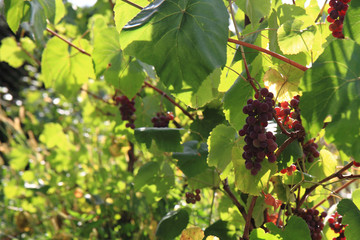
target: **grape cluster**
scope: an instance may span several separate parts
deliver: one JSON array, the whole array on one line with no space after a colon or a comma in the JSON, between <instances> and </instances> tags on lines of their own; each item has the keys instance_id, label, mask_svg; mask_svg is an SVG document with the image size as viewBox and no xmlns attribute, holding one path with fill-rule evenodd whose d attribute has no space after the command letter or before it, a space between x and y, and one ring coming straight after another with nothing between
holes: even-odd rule
<instances>
[{"instance_id":1,"label":"grape cluster","mask_svg":"<svg viewBox=\"0 0 360 240\"><path fill-rule=\"evenodd\" d=\"M294 215L298 216L305 220L308 225L311 235L312 240L321 240L322 238L321 232L324 226L323 219L327 216L327 212L323 212L320 214L318 210L310 209L296 209L294 210L293 211Z\"/></svg>"},{"instance_id":2,"label":"grape cluster","mask_svg":"<svg viewBox=\"0 0 360 240\"><path fill-rule=\"evenodd\" d=\"M272 132L266 132L265 128L268 124L268 121L273 118L273 114L275 101L273 99L274 95L265 88L261 88L255 95L255 100L249 99L246 106L244 106L243 111L245 114L249 115L246 119L246 123L243 128L239 132L239 136L245 136L244 141L245 139L246 144L244 147L244 152L242 156L245 160L245 165L248 170L251 170L251 175L255 175L261 170L261 163L266 156L269 162L273 163L277 160L274 152L278 147L275 141L276 139Z\"/></svg>"},{"instance_id":3,"label":"grape cluster","mask_svg":"<svg viewBox=\"0 0 360 240\"><path fill-rule=\"evenodd\" d=\"M300 130L304 130L304 129L301 123L300 112L299 106L300 96L298 95L294 97L293 98L289 103L285 101L280 103L278 107L275 107L276 115L278 119L286 128L296 130L294 131Z\"/></svg>"},{"instance_id":4,"label":"grape cluster","mask_svg":"<svg viewBox=\"0 0 360 240\"><path fill-rule=\"evenodd\" d=\"M128 123L126 123L126 127L134 129L135 127L134 123L136 117L134 113L136 111L134 99L130 100L125 96L117 96L115 99L117 105L121 104L121 106L119 108L122 118L123 121L128 121Z\"/></svg>"},{"instance_id":5,"label":"grape cluster","mask_svg":"<svg viewBox=\"0 0 360 240\"><path fill-rule=\"evenodd\" d=\"M348 225L343 225L342 222L342 216L336 212L335 213L331 215L331 216L328 220L330 228L336 233L339 233L339 235L337 238L333 238L333 240L344 240L346 239L344 234L345 228Z\"/></svg>"},{"instance_id":6,"label":"grape cluster","mask_svg":"<svg viewBox=\"0 0 360 240\"><path fill-rule=\"evenodd\" d=\"M331 6L328 10L328 14L327 21L332 24L330 24L329 28L332 32L332 35L337 38L344 38L343 29L343 24L346 13L348 9L348 3L352 0L330 0L329 5Z\"/></svg>"},{"instance_id":7,"label":"grape cluster","mask_svg":"<svg viewBox=\"0 0 360 240\"><path fill-rule=\"evenodd\" d=\"M320 155L319 151L317 150L318 146L319 145L314 142L314 139L310 139L308 142L303 145L303 151L307 161L310 163L314 161L314 159L319 157Z\"/></svg>"},{"instance_id":8,"label":"grape cluster","mask_svg":"<svg viewBox=\"0 0 360 240\"><path fill-rule=\"evenodd\" d=\"M189 203L195 204L196 202L201 200L200 193L200 189L196 189L195 192L195 194L191 192L186 192L185 197L186 195L186 203L191 204Z\"/></svg>"},{"instance_id":9,"label":"grape cluster","mask_svg":"<svg viewBox=\"0 0 360 240\"><path fill-rule=\"evenodd\" d=\"M153 117L151 120L153 124L154 127L158 127L159 128L164 127L168 127L169 123L169 121L174 119L174 117L173 113L169 112L165 114L160 112L158 113L156 113L156 117Z\"/></svg>"},{"instance_id":10,"label":"grape cluster","mask_svg":"<svg viewBox=\"0 0 360 240\"><path fill-rule=\"evenodd\" d=\"M296 171L297 168L296 167L293 163L292 165L288 167L281 170L280 172L283 174L285 174L285 173L289 176L291 176L292 175L294 171Z\"/></svg>"}]
</instances>

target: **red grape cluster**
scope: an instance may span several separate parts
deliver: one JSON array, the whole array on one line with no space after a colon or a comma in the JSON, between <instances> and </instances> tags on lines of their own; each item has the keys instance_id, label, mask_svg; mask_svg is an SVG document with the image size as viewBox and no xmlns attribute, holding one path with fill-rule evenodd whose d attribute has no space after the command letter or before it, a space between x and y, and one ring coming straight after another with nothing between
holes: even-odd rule
<instances>
[{"instance_id":1,"label":"red grape cluster","mask_svg":"<svg viewBox=\"0 0 360 240\"><path fill-rule=\"evenodd\" d=\"M335 213L331 215L331 216L328 220L330 228L336 233L339 233L339 235L337 238L333 238L333 240L344 240L346 239L344 234L345 228L348 225L343 225L342 222L342 216L336 212Z\"/></svg>"},{"instance_id":2,"label":"red grape cluster","mask_svg":"<svg viewBox=\"0 0 360 240\"><path fill-rule=\"evenodd\" d=\"M186 195L186 203L191 204L189 203L195 204L196 202L201 200L200 193L200 189L196 189L195 192L195 194L191 192L186 192L185 197Z\"/></svg>"},{"instance_id":3,"label":"red grape cluster","mask_svg":"<svg viewBox=\"0 0 360 240\"><path fill-rule=\"evenodd\" d=\"M348 3L352 0L330 0L329 5L331 6L328 10L328 14L327 21L332 24L330 24L329 29L332 31L332 35L337 38L344 38L343 31L343 24L346 13L348 9Z\"/></svg>"},{"instance_id":4,"label":"red grape cluster","mask_svg":"<svg viewBox=\"0 0 360 240\"><path fill-rule=\"evenodd\" d=\"M310 163L314 161L314 159L319 157L320 155L319 151L317 151L318 146L319 145L314 142L314 139L310 139L308 142L303 145L303 151L307 161Z\"/></svg>"},{"instance_id":5,"label":"red grape cluster","mask_svg":"<svg viewBox=\"0 0 360 240\"><path fill-rule=\"evenodd\" d=\"M285 173L289 176L291 176L292 175L294 171L296 171L297 168L296 167L293 163L292 165L288 167L281 170L280 172L283 174L285 174Z\"/></svg>"},{"instance_id":6,"label":"red grape cluster","mask_svg":"<svg viewBox=\"0 0 360 240\"><path fill-rule=\"evenodd\" d=\"M169 121L174 119L174 117L173 113L169 112L165 114L160 112L156 114L156 117L153 117L151 120L153 124L154 127L158 127L159 128L164 127L168 127Z\"/></svg>"},{"instance_id":7,"label":"red grape cluster","mask_svg":"<svg viewBox=\"0 0 360 240\"><path fill-rule=\"evenodd\" d=\"M285 101L280 103L279 107L275 107L276 114L278 119L283 125L289 129L298 130L304 130L304 129L301 123L299 104L300 97L301 96L297 95L290 101L290 105L289 103Z\"/></svg>"},{"instance_id":8,"label":"red grape cluster","mask_svg":"<svg viewBox=\"0 0 360 240\"><path fill-rule=\"evenodd\" d=\"M308 225L311 235L312 240L321 240L322 238L321 232L324 226L323 219L327 216L326 212L319 213L319 211L315 209L316 210L309 208L311 209L297 209L293 210L294 214L295 215L300 217L305 220Z\"/></svg>"},{"instance_id":9,"label":"red grape cluster","mask_svg":"<svg viewBox=\"0 0 360 240\"><path fill-rule=\"evenodd\" d=\"M245 136L244 141L245 139L246 144L244 147L244 152L242 156L245 160L245 167L250 170L252 175L256 175L261 169L261 163L267 155L267 157L269 162L273 163L277 160L274 152L278 147L275 141L276 139L272 132L266 132L265 128L268 124L268 121L273 118L273 114L275 101L273 99L274 95L265 88L261 88L255 95L255 100L249 99L243 109L244 113L249 115L246 119L246 123L243 128L239 132L239 136Z\"/></svg>"},{"instance_id":10,"label":"red grape cluster","mask_svg":"<svg viewBox=\"0 0 360 240\"><path fill-rule=\"evenodd\" d=\"M134 123L136 117L134 113L136 111L134 99L130 100L125 96L117 96L115 99L117 105L120 104L122 105L119 108L122 118L123 121L128 121L128 123L126 123L126 127L134 129L135 127Z\"/></svg>"}]
</instances>

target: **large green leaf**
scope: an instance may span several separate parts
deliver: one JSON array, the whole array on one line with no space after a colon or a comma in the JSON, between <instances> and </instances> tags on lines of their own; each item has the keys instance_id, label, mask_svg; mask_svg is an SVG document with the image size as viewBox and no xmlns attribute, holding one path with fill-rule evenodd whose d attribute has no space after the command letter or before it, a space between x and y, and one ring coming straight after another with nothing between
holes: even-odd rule
<instances>
[{"instance_id":1,"label":"large green leaf","mask_svg":"<svg viewBox=\"0 0 360 240\"><path fill-rule=\"evenodd\" d=\"M40 136L40 141L44 143L48 148L58 147L64 150L69 150L73 147L69 140L67 135L63 132L63 129L61 125L56 123L48 123L44 126L44 130Z\"/></svg>"},{"instance_id":2,"label":"large green leaf","mask_svg":"<svg viewBox=\"0 0 360 240\"><path fill-rule=\"evenodd\" d=\"M360 46L351 40L337 40L330 43L324 52L306 73L300 86L303 90L303 96L301 97L300 106L304 120L305 129L310 131L312 136L316 136L324 125L323 123L327 116L331 116L332 122L327 125L325 138L330 142L334 142L338 148L343 150L346 154L352 156L356 159L360 157L360 129L358 124L360 117L360 82L359 78L360 74L360 69L358 65L360 61Z\"/></svg>"},{"instance_id":3,"label":"large green leaf","mask_svg":"<svg viewBox=\"0 0 360 240\"><path fill-rule=\"evenodd\" d=\"M4 0L5 8L5 12L6 20L11 30L15 33L16 33L19 27L21 19L22 19L24 15L25 1L19 0L21 1L8 0Z\"/></svg>"},{"instance_id":4,"label":"large green leaf","mask_svg":"<svg viewBox=\"0 0 360 240\"><path fill-rule=\"evenodd\" d=\"M53 38L48 41L42 56L42 80L47 88L52 87L59 93L63 94L66 98L76 94L82 84L86 83L89 77L95 78L93 68L92 61L90 57L73 48L69 49L69 45L57 38ZM90 51L87 40L81 39L83 40L74 41L74 45L78 45L88 51Z\"/></svg>"},{"instance_id":5,"label":"large green leaf","mask_svg":"<svg viewBox=\"0 0 360 240\"><path fill-rule=\"evenodd\" d=\"M338 211L343 217L342 224L348 224L348 225L345 230L345 236L347 240L355 240L359 239L360 233L360 211L354 203L349 199L344 199L339 202L338 207Z\"/></svg>"},{"instance_id":6,"label":"large green leaf","mask_svg":"<svg viewBox=\"0 0 360 240\"><path fill-rule=\"evenodd\" d=\"M248 99L253 97L253 90L250 84L246 82L239 77L235 82L231 88L225 93L223 101L224 101L224 111L226 118L230 123L233 126L238 130L242 128L245 123L246 116L242 110L246 103Z\"/></svg>"},{"instance_id":7,"label":"large green leaf","mask_svg":"<svg viewBox=\"0 0 360 240\"><path fill-rule=\"evenodd\" d=\"M141 188L143 186L150 182L157 174L160 168L160 167L159 163L155 162L149 162L141 166L141 167L138 172L134 178L134 189L135 191L139 191Z\"/></svg>"},{"instance_id":8,"label":"large green leaf","mask_svg":"<svg viewBox=\"0 0 360 240\"><path fill-rule=\"evenodd\" d=\"M35 49L35 44L28 38L22 38L20 39L22 48L19 46L14 38L10 37L6 37L1 40L0 51L0 61L4 61L8 63L11 67L17 68L23 65L26 60L30 63L34 64L34 61L22 50L24 49L28 52L26 53L32 54L34 49Z\"/></svg>"},{"instance_id":9,"label":"large green leaf","mask_svg":"<svg viewBox=\"0 0 360 240\"><path fill-rule=\"evenodd\" d=\"M188 177L192 177L204 171L208 167L206 162L207 154L208 156L207 146L205 143L201 143L198 149L198 141L192 140L194 141L189 141L184 143L183 145L184 149L183 152L174 152L172 156L173 158L178 159L177 165L181 171L183 171L186 176Z\"/></svg>"},{"instance_id":10,"label":"large green leaf","mask_svg":"<svg viewBox=\"0 0 360 240\"><path fill-rule=\"evenodd\" d=\"M159 239L170 240L168 239L173 239L181 233L183 229L185 229L187 225L189 220L189 216L188 212L184 209L178 209L180 210L168 212L160 221L157 227L156 231L156 235Z\"/></svg>"},{"instance_id":11,"label":"large green leaf","mask_svg":"<svg viewBox=\"0 0 360 240\"><path fill-rule=\"evenodd\" d=\"M210 135L208 139L209 152L208 159L208 166L214 166L222 172L231 161L232 155L231 151L234 145L236 131L233 127L224 125L221 124L214 128Z\"/></svg>"},{"instance_id":12,"label":"large green leaf","mask_svg":"<svg viewBox=\"0 0 360 240\"><path fill-rule=\"evenodd\" d=\"M308 28L303 28L304 22L300 20L297 19L293 20L289 20L280 26L277 32L278 34L278 41L281 51L285 54L296 54L302 52L310 51L312 47L313 42L316 31L316 28L312 26Z\"/></svg>"},{"instance_id":13,"label":"large green leaf","mask_svg":"<svg viewBox=\"0 0 360 240\"><path fill-rule=\"evenodd\" d=\"M292 216L287 223L284 230L282 230L272 223L267 223L265 227L269 228L270 232L275 235L279 235L283 240L311 240L310 231L308 226L306 222L301 218L297 216Z\"/></svg>"},{"instance_id":14,"label":"large green leaf","mask_svg":"<svg viewBox=\"0 0 360 240\"><path fill-rule=\"evenodd\" d=\"M94 27L94 48L92 56L94 60L95 70L97 76L104 75L107 82L120 89L122 93L131 98L138 92L142 85L145 78L145 74L139 63L134 59L128 56L124 56L120 47L119 34L114 27L108 27L104 28L100 27Z\"/></svg>"},{"instance_id":15,"label":"large green leaf","mask_svg":"<svg viewBox=\"0 0 360 240\"><path fill-rule=\"evenodd\" d=\"M205 238L209 236L215 236L222 240L229 240L234 239L229 236L230 229L229 231L228 226L228 222L226 221L218 220L205 229L204 234L205 234Z\"/></svg>"},{"instance_id":16,"label":"large green leaf","mask_svg":"<svg viewBox=\"0 0 360 240\"><path fill-rule=\"evenodd\" d=\"M46 12L44 8L41 4L41 0L32 0L34 1L30 1L31 8L30 23L31 28L34 34L34 36L36 40L41 42L43 39L43 33L46 28L47 24L46 19Z\"/></svg>"},{"instance_id":17,"label":"large green leaf","mask_svg":"<svg viewBox=\"0 0 360 240\"><path fill-rule=\"evenodd\" d=\"M138 14L141 10L135 7L124 1L116 1L114 8L114 18L116 26L116 29L119 33L126 24L128 22ZM136 0L136 4L144 7L145 6L150 2L146 0Z\"/></svg>"},{"instance_id":18,"label":"large green leaf","mask_svg":"<svg viewBox=\"0 0 360 240\"><path fill-rule=\"evenodd\" d=\"M125 26L121 33L121 45L129 55L136 56L138 59L154 66L162 82L167 86L173 85L176 91L180 90L184 82L195 90L197 90L208 75L217 68L224 65L226 60L226 48L228 29L228 14L222 1L216 0L166 0L159 5L159 1L155 1L138 14L134 19Z\"/></svg>"},{"instance_id":19,"label":"large green leaf","mask_svg":"<svg viewBox=\"0 0 360 240\"><path fill-rule=\"evenodd\" d=\"M261 228L257 228L252 231L250 235L250 240L279 240L282 238L279 238L276 236L269 233L265 233L265 231Z\"/></svg>"},{"instance_id":20,"label":"large green leaf","mask_svg":"<svg viewBox=\"0 0 360 240\"><path fill-rule=\"evenodd\" d=\"M236 2L239 8L249 17L250 21L253 25L259 22L261 18L265 17L270 13L271 3L269 0L240 0Z\"/></svg>"},{"instance_id":21,"label":"large green leaf","mask_svg":"<svg viewBox=\"0 0 360 240\"><path fill-rule=\"evenodd\" d=\"M56 7L56 1L54 0L39 0L39 2L43 8L45 12L46 18L52 23L54 23L55 19Z\"/></svg>"},{"instance_id":22,"label":"large green leaf","mask_svg":"<svg viewBox=\"0 0 360 240\"><path fill-rule=\"evenodd\" d=\"M239 147L235 146L232 151L232 159L235 171L235 185L241 192L246 193L253 195L260 195L262 190L266 188L268 183L271 176L276 172L277 168L276 164L270 163L265 159L262 163L262 167L260 171L259 171L257 175L252 175L250 170L246 169L245 165L245 161L242 156L243 150Z\"/></svg>"},{"instance_id":23,"label":"large green leaf","mask_svg":"<svg viewBox=\"0 0 360 240\"><path fill-rule=\"evenodd\" d=\"M360 1L356 1L354 0L349 3L349 7L347 12L346 13L344 22L343 26L344 26L343 30L345 37L348 37L354 40L359 44L360 44L360 28L358 27L360 23Z\"/></svg>"},{"instance_id":24,"label":"large green leaf","mask_svg":"<svg viewBox=\"0 0 360 240\"><path fill-rule=\"evenodd\" d=\"M31 151L30 149L25 146L19 145L17 146L12 148L12 150L9 154L8 157L10 161L10 167L15 170L20 171L20 170L24 170L26 166L29 162Z\"/></svg>"},{"instance_id":25,"label":"large green leaf","mask_svg":"<svg viewBox=\"0 0 360 240\"><path fill-rule=\"evenodd\" d=\"M148 127L144 127L140 128L136 128L135 131L135 139L141 143L145 143L148 148L151 146L152 140L155 140L156 143L159 148L160 149L164 151L171 152L181 150L180 140L181 142L180 134L180 130L182 130L183 129L173 128L161 128Z\"/></svg>"}]
</instances>

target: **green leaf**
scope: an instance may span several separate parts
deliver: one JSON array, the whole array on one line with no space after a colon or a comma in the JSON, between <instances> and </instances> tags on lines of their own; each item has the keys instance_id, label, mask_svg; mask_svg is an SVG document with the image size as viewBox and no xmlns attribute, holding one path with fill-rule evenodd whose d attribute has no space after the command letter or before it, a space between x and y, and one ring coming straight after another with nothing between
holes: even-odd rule
<instances>
[{"instance_id":1,"label":"green leaf","mask_svg":"<svg viewBox=\"0 0 360 240\"><path fill-rule=\"evenodd\" d=\"M349 3L349 7L346 13L345 18L343 25L343 30L345 37L348 37L360 44L360 30L358 27L360 23L360 2L358 1L354 1L354 0Z\"/></svg>"},{"instance_id":2,"label":"green leaf","mask_svg":"<svg viewBox=\"0 0 360 240\"><path fill-rule=\"evenodd\" d=\"M172 152L176 151L181 150L180 140L181 142L180 131L183 129L165 128L144 127L140 128L136 128L135 131L135 139L141 143L145 143L148 148L150 148L153 139L156 143L159 148L160 149L167 152Z\"/></svg>"},{"instance_id":3,"label":"green leaf","mask_svg":"<svg viewBox=\"0 0 360 240\"><path fill-rule=\"evenodd\" d=\"M44 129L39 139L42 142L49 148L58 147L61 149L65 150L69 150L73 147L69 140L67 135L63 132L63 129L61 125L56 123L49 123L45 124Z\"/></svg>"},{"instance_id":4,"label":"green leaf","mask_svg":"<svg viewBox=\"0 0 360 240\"><path fill-rule=\"evenodd\" d=\"M279 27L278 32L277 30L278 36L278 40L279 46L281 50L284 54L296 54L301 52L305 52L311 50L314 39L314 36L316 32L316 28L312 26L308 28L303 29L302 27L304 23L300 20L294 19L296 20L291 20L287 21Z\"/></svg>"},{"instance_id":5,"label":"green leaf","mask_svg":"<svg viewBox=\"0 0 360 240\"><path fill-rule=\"evenodd\" d=\"M134 189L135 191L139 191L141 188L142 187L150 182L157 174L160 168L160 167L159 163L155 162L148 162L140 168L138 172L134 178Z\"/></svg>"},{"instance_id":6,"label":"green leaf","mask_svg":"<svg viewBox=\"0 0 360 240\"><path fill-rule=\"evenodd\" d=\"M218 173L214 167L209 167L207 168L206 168L200 173L188 179L189 185L192 189L194 189L199 188L197 189L206 188L219 188L220 180L219 174Z\"/></svg>"},{"instance_id":7,"label":"green leaf","mask_svg":"<svg viewBox=\"0 0 360 240\"><path fill-rule=\"evenodd\" d=\"M230 235L229 233L230 231L227 226L229 222L221 220L218 220L206 228L204 232L205 236L204 240L208 236L215 236L222 240L229 240L233 239L228 235Z\"/></svg>"},{"instance_id":8,"label":"green leaf","mask_svg":"<svg viewBox=\"0 0 360 240\"><path fill-rule=\"evenodd\" d=\"M270 13L271 3L269 0L240 0L242 1L238 2L238 7L249 17L250 21L253 25L259 22L261 18L265 17Z\"/></svg>"},{"instance_id":9,"label":"green leaf","mask_svg":"<svg viewBox=\"0 0 360 240\"><path fill-rule=\"evenodd\" d=\"M284 230L283 231L277 227L277 226L272 223L269 223L265 224L267 228L269 228L270 232L275 235L279 235L280 239L287 240L311 240L310 231L308 226L306 222L301 218L297 216L292 216L287 223Z\"/></svg>"},{"instance_id":10,"label":"green leaf","mask_svg":"<svg viewBox=\"0 0 360 240\"><path fill-rule=\"evenodd\" d=\"M236 129L241 129L245 123L245 119L248 116L244 114L242 110L246 103L248 99L253 97L253 90L250 84L246 82L241 78L239 77L235 82L231 88L225 93L223 101L224 101L224 111L226 118L232 126Z\"/></svg>"},{"instance_id":11,"label":"green leaf","mask_svg":"<svg viewBox=\"0 0 360 240\"><path fill-rule=\"evenodd\" d=\"M167 86L173 85L175 90L179 92L184 82L196 91L209 74L219 67L224 66L226 59L226 46L228 34L228 13L222 1L214 0L170 0L164 1L161 5L157 2L152 3L135 17L121 32L121 44L127 54L135 56L140 60L154 66L162 82ZM146 11L151 13L147 15Z\"/></svg>"},{"instance_id":12,"label":"green leaf","mask_svg":"<svg viewBox=\"0 0 360 240\"><path fill-rule=\"evenodd\" d=\"M43 52L41 65L42 67L42 80L47 88L52 87L57 92L62 94L66 97L70 97L76 94L80 88L82 84L86 83L89 77L95 78L91 58L84 54L73 48L69 49L69 47L66 43L59 39L54 37L48 41L45 49ZM86 50L89 50L88 43L85 39L80 40L74 41L74 44L80 46Z\"/></svg>"},{"instance_id":13,"label":"green leaf","mask_svg":"<svg viewBox=\"0 0 360 240\"><path fill-rule=\"evenodd\" d=\"M209 153L207 162L209 166L215 166L219 171L223 171L226 167L231 161L232 156L231 151L234 145L235 137L236 132L234 128L222 124L215 127L211 133L208 139Z\"/></svg>"},{"instance_id":14,"label":"green leaf","mask_svg":"<svg viewBox=\"0 0 360 240\"><path fill-rule=\"evenodd\" d=\"M178 159L177 165L182 172L188 177L192 177L204 171L208 166L206 162L207 156L208 155L207 146L205 143L201 143L198 150L198 141L189 141L184 143L183 146L184 147L183 152L174 152L172 156L173 158Z\"/></svg>"},{"instance_id":15,"label":"green leaf","mask_svg":"<svg viewBox=\"0 0 360 240\"><path fill-rule=\"evenodd\" d=\"M25 146L20 145L16 145L18 146L12 148L11 152L9 153L8 157L10 161L10 167L15 170L18 171L24 170L26 166L29 162L31 151L30 149Z\"/></svg>"},{"instance_id":16,"label":"green leaf","mask_svg":"<svg viewBox=\"0 0 360 240\"><path fill-rule=\"evenodd\" d=\"M55 16L54 23L56 24L60 22L63 17L64 17L66 12L64 4L63 4L62 0L55 0L55 7L56 5Z\"/></svg>"},{"instance_id":17,"label":"green leaf","mask_svg":"<svg viewBox=\"0 0 360 240\"><path fill-rule=\"evenodd\" d=\"M360 189L358 188L359 189L355 189L352 193L352 200L357 207L360 208Z\"/></svg>"},{"instance_id":18,"label":"green leaf","mask_svg":"<svg viewBox=\"0 0 360 240\"><path fill-rule=\"evenodd\" d=\"M21 0L17 1L11 0L4 0L5 7L5 11L6 21L10 28L14 33L16 33L19 27L21 19L22 19L24 15L25 5L25 1Z\"/></svg>"},{"instance_id":19,"label":"green leaf","mask_svg":"<svg viewBox=\"0 0 360 240\"><path fill-rule=\"evenodd\" d=\"M299 142L298 141L294 141L290 144L289 144L277 158L277 161L278 169L283 169L289 166L293 163L297 161L298 158L302 157L303 153L302 149ZM276 134L276 142L280 147L288 138L287 136L281 133L277 133L279 134Z\"/></svg>"},{"instance_id":20,"label":"green leaf","mask_svg":"<svg viewBox=\"0 0 360 240\"><path fill-rule=\"evenodd\" d=\"M355 240L359 239L360 233L360 212L359 210L353 202L349 199L344 199L339 202L339 203L337 207L338 211L343 217L342 224L348 224L347 228L346 226L345 236L347 240Z\"/></svg>"},{"instance_id":21,"label":"green leaf","mask_svg":"<svg viewBox=\"0 0 360 240\"><path fill-rule=\"evenodd\" d=\"M145 74L139 63L133 58L123 55L120 47L119 34L114 27L108 27L104 28L100 27L94 27L94 48L92 56L94 60L95 70L97 76L104 75L107 82L113 85L129 98L132 98L138 92L142 85L145 78ZM98 20L102 22L102 19ZM96 24L96 20L94 24Z\"/></svg>"},{"instance_id":22,"label":"green leaf","mask_svg":"<svg viewBox=\"0 0 360 240\"><path fill-rule=\"evenodd\" d=\"M178 209L180 210L168 212L160 221L157 227L156 231L156 235L159 239L170 240L168 239L173 239L177 236L181 234L182 230L185 229L189 221L189 216L188 212L184 209Z\"/></svg>"},{"instance_id":23,"label":"green leaf","mask_svg":"<svg viewBox=\"0 0 360 240\"><path fill-rule=\"evenodd\" d=\"M31 8L30 21L30 25L33 32L36 40L40 42L43 40L43 33L46 28L47 25L46 20L46 13L43 7L40 2L42 0L33 0L31 1L30 2Z\"/></svg>"},{"instance_id":24,"label":"green leaf","mask_svg":"<svg viewBox=\"0 0 360 240\"><path fill-rule=\"evenodd\" d=\"M250 240L279 240L283 238L278 238L278 237L269 233L265 233L265 231L261 228L257 228L253 230L250 235Z\"/></svg>"},{"instance_id":25,"label":"green leaf","mask_svg":"<svg viewBox=\"0 0 360 240\"><path fill-rule=\"evenodd\" d=\"M323 179L328 176L329 176L335 172L336 172L337 161L333 153L323 148L320 152L320 161L316 161L313 166L309 169L308 173L311 175L315 176L319 179Z\"/></svg>"},{"instance_id":26,"label":"green leaf","mask_svg":"<svg viewBox=\"0 0 360 240\"><path fill-rule=\"evenodd\" d=\"M52 23L54 23L55 20L56 4L55 0L39 0L39 2L43 8L44 9L46 18Z\"/></svg>"},{"instance_id":27,"label":"green leaf","mask_svg":"<svg viewBox=\"0 0 360 240\"><path fill-rule=\"evenodd\" d=\"M330 43L324 52L314 63L312 67L305 74L301 86L303 93L300 103L301 113L304 120L303 124L306 130L309 130L312 136L316 136L324 124L325 118L329 116L333 119L326 127L325 137L329 142L333 142L338 148L344 151L347 155L355 157L355 159L360 158L360 134L358 125L353 123L359 122L360 97L359 99L360 83L359 79L360 73L360 69L357 64L360 60L360 46L350 40L337 40Z\"/></svg>"},{"instance_id":28,"label":"green leaf","mask_svg":"<svg viewBox=\"0 0 360 240\"><path fill-rule=\"evenodd\" d=\"M116 30L120 33L122 29L126 24L128 22L136 16L141 10L133 6L132 6L124 1L116 1L114 8L114 17L116 28ZM150 2L146 0L136 0L136 4L144 7L145 6Z\"/></svg>"},{"instance_id":29,"label":"green leaf","mask_svg":"<svg viewBox=\"0 0 360 240\"><path fill-rule=\"evenodd\" d=\"M271 176L276 172L277 168L276 164L270 163L265 159L262 163L262 167L256 176L251 175L251 170L246 169L245 165L245 161L242 156L243 150L239 147L235 146L232 151L232 159L235 171L235 185L241 192L246 193L257 196L260 195L261 191L266 188L267 185Z\"/></svg>"},{"instance_id":30,"label":"green leaf","mask_svg":"<svg viewBox=\"0 0 360 240\"><path fill-rule=\"evenodd\" d=\"M23 65L26 60L30 63L34 63L34 62L22 49L17 43L15 39L11 37L7 37L2 39L0 47L0 61L4 61L8 63L11 67L17 68ZM21 41L23 45L26 45L26 51L30 54L32 54L35 47L35 44L28 38L22 38Z\"/></svg>"}]
</instances>

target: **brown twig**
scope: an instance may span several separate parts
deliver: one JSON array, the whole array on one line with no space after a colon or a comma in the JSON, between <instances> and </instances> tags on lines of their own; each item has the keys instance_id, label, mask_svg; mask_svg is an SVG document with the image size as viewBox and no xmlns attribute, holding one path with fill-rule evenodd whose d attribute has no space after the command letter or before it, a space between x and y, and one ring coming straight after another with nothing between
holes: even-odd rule
<instances>
[{"instance_id":1,"label":"brown twig","mask_svg":"<svg viewBox=\"0 0 360 240\"><path fill-rule=\"evenodd\" d=\"M320 18L321 18L323 12L328 1L329 0L326 0L323 5L321 9L319 14L315 20L315 24L319 19Z\"/></svg>"},{"instance_id":2,"label":"brown twig","mask_svg":"<svg viewBox=\"0 0 360 240\"><path fill-rule=\"evenodd\" d=\"M41 62L37 59L31 54L26 50L23 48L25 47L23 47L21 42L17 42L17 44L26 55L30 57L33 61L35 61L38 66L41 66Z\"/></svg>"},{"instance_id":3,"label":"brown twig","mask_svg":"<svg viewBox=\"0 0 360 240\"><path fill-rule=\"evenodd\" d=\"M285 150L287 146L291 144L293 141L297 139L298 138L290 137L278 148L278 149L275 154L276 157L278 158L281 153Z\"/></svg>"},{"instance_id":4,"label":"brown twig","mask_svg":"<svg viewBox=\"0 0 360 240\"><path fill-rule=\"evenodd\" d=\"M177 103L169 96L163 91L160 89L154 86L148 82L145 81L144 84L148 87L152 88L153 89L159 93L167 99L174 105L177 107L186 115L192 120L195 120L193 116L187 111Z\"/></svg>"},{"instance_id":5,"label":"brown twig","mask_svg":"<svg viewBox=\"0 0 360 240\"><path fill-rule=\"evenodd\" d=\"M137 160L138 160L134 153L134 145L133 143L129 141L129 144L130 148L127 153L128 155L129 160L128 164L127 171L133 173L134 169L134 165Z\"/></svg>"},{"instance_id":6,"label":"brown twig","mask_svg":"<svg viewBox=\"0 0 360 240\"><path fill-rule=\"evenodd\" d=\"M98 96L95 94L87 90L87 89L82 88L79 90L86 92L86 93L94 98L103 102L110 105L114 105L113 104L105 100L99 96Z\"/></svg>"},{"instance_id":7,"label":"brown twig","mask_svg":"<svg viewBox=\"0 0 360 240\"><path fill-rule=\"evenodd\" d=\"M281 55L263 48L259 47L255 45L238 40L234 39L228 38L228 42L230 42L241 45L247 47L263 52L281 60L293 66L298 68L303 71L305 71L308 69L307 67L293 61Z\"/></svg>"},{"instance_id":8,"label":"brown twig","mask_svg":"<svg viewBox=\"0 0 360 240\"><path fill-rule=\"evenodd\" d=\"M228 183L228 179L227 178L222 182L223 184L223 188L240 212L245 220L247 219L247 214L245 209L240 203L232 192Z\"/></svg>"},{"instance_id":9,"label":"brown twig","mask_svg":"<svg viewBox=\"0 0 360 240\"><path fill-rule=\"evenodd\" d=\"M342 173L344 172L353 166L353 162L352 161L346 165L336 172L329 176L325 178L316 184L309 188L307 188L304 194L300 200L297 205L297 208L300 208L301 206L305 201L310 194L312 192L320 185L323 183L328 181L332 179L337 177L340 178L342 177Z\"/></svg>"},{"instance_id":10,"label":"brown twig","mask_svg":"<svg viewBox=\"0 0 360 240\"><path fill-rule=\"evenodd\" d=\"M126 0L121 0L123 1L134 7L135 7L141 10L144 8L130 1Z\"/></svg>"},{"instance_id":11,"label":"brown twig","mask_svg":"<svg viewBox=\"0 0 360 240\"><path fill-rule=\"evenodd\" d=\"M91 56L91 54L80 48L75 45L71 42L67 40L54 31L48 28L45 29L48 31L48 32L62 40L72 47L76 49L80 52L88 56Z\"/></svg>"},{"instance_id":12,"label":"brown twig","mask_svg":"<svg viewBox=\"0 0 360 240\"><path fill-rule=\"evenodd\" d=\"M342 190L347 187L354 182L358 180L359 179L352 179L352 180L346 183L332 192L333 194L337 194L338 193ZM326 199L324 199L314 206L313 205L312 209L315 209L320 206L326 201L330 199L333 196L329 195Z\"/></svg>"},{"instance_id":13,"label":"brown twig","mask_svg":"<svg viewBox=\"0 0 360 240\"><path fill-rule=\"evenodd\" d=\"M257 200L258 196L253 196L247 213L246 223L245 225L243 237L244 240L248 240L249 239L249 235L251 226L252 213L256 203L256 198Z\"/></svg>"}]
</instances>

